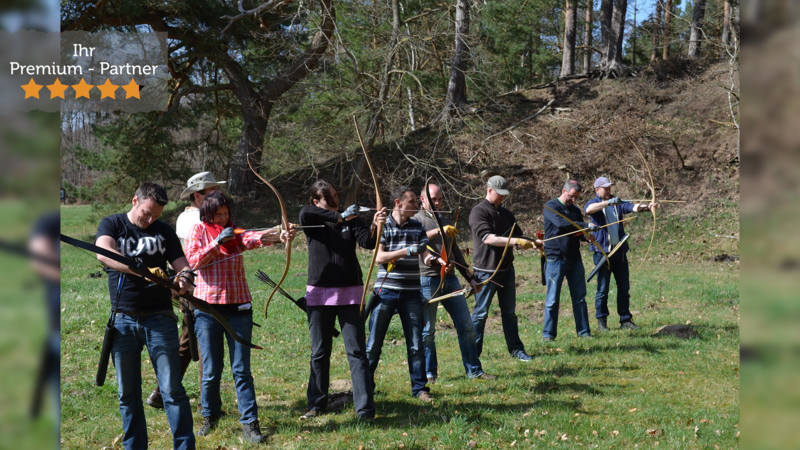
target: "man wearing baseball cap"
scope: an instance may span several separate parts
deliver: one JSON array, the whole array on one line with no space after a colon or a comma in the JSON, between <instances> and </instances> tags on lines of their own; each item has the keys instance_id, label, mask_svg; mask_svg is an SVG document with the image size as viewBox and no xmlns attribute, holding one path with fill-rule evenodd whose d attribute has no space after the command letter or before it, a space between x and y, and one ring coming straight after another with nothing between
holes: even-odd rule
<instances>
[{"instance_id":1,"label":"man wearing baseball cap","mask_svg":"<svg viewBox=\"0 0 800 450\"><path fill-rule=\"evenodd\" d=\"M594 183L596 197L588 201L585 206L585 211L591 218L591 223L600 226L613 224L594 232L595 239L602 247L606 254L610 254L625 237L624 223L612 224L624 219L624 214L653 210L658 207L656 203L642 204L637 204L621 201L619 197L612 197L611 188L612 184L607 177L599 177ZM620 317L620 328L634 330L640 328L632 322L632 315L629 309L629 271L627 255L629 248L627 242L622 242L621 247L610 258L610 270L608 264L603 263L597 274L597 289L595 301L596 315L599 331L609 331L607 324L607 317L609 316L608 303L611 276L613 273L617 288L617 311ZM594 251L594 262L596 266L604 256L593 243L590 248Z\"/></svg>"},{"instance_id":2,"label":"man wearing baseball cap","mask_svg":"<svg viewBox=\"0 0 800 450\"><path fill-rule=\"evenodd\" d=\"M520 237L523 233L512 212L500 206L504 199L510 194L507 181L499 175L490 178L487 183L487 194L485 200L474 207L470 213L469 224L471 228L475 253L474 262L474 279L479 284L490 278L497 269L497 275L491 280L496 282L503 287L490 283L485 284L481 291L475 294L476 301L472 316L474 330L477 343L478 357L482 352L485 326L492 298L497 291L504 335L508 350L511 356L525 362L533 359L524 351L524 345L519 336L516 308L515 271L513 264L513 252L509 252L498 267L508 240L517 248L530 249L534 247L535 243ZM513 236L507 236L515 223ZM541 245L539 240L536 245Z\"/></svg>"},{"instance_id":3,"label":"man wearing baseball cap","mask_svg":"<svg viewBox=\"0 0 800 450\"><path fill-rule=\"evenodd\" d=\"M180 195L181 199L189 198L191 203L179 216L176 223L176 233L182 245L196 223L200 223L200 209L206 194L226 183L225 181L217 181L210 172L201 172L191 177L187 183L187 187ZM184 314L180 339L179 349L181 365L181 378L185 373L189 364L192 360L189 345L190 339L196 339L190 331L185 316L188 310L182 302L181 310ZM163 409L163 399L159 388L157 385L146 400L147 404L155 408ZM198 362L198 370L201 381L203 376L202 358Z\"/></svg>"}]
</instances>

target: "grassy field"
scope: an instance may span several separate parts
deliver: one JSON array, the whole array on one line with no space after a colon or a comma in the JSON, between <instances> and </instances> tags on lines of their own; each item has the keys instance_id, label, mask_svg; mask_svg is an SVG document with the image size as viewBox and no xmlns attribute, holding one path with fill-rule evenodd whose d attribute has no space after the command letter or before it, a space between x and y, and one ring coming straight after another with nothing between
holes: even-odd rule
<instances>
[{"instance_id":1,"label":"grassy field","mask_svg":"<svg viewBox=\"0 0 800 450\"><path fill-rule=\"evenodd\" d=\"M594 340L578 340L566 292L563 296L559 337L554 343L541 342L544 289L539 283L538 254L516 255L518 310L521 336L534 360L526 364L507 355L496 301L491 309L482 359L484 370L499 377L492 382L466 380L452 323L444 310L440 310L437 337L441 379L432 387L435 404L424 404L411 397L404 344L391 345L387 342L404 340L399 320L393 321L376 378L377 417L374 426L357 423L352 405L307 423L296 420L304 410L310 348L304 313L285 299L274 297L268 321L261 312L270 290L253 276L258 268L277 277L285 267L282 247L246 252L245 265L256 308L254 341L266 349L253 352L252 361L261 423L270 445L282 448L389 448L422 449L436 448L583 447L608 448L738 448L739 414L739 264L706 260L719 253L738 254L738 240L715 238L707 233L732 234L737 215L729 205L722 205L722 214L700 218L662 219L651 254L640 271L632 274L631 308L641 331L594 332ZM111 366L105 387L93 386L104 324L109 312L107 278L90 278L89 274L101 269L93 256L68 246L62 246L62 449L120 448L121 421L118 410L115 372ZM214 433L197 439L198 449L255 448L242 442L231 372L226 367L222 390L223 408L228 414ZM62 233L90 241L97 223L88 223L89 207L62 207ZM296 243L284 288L299 297L304 289L308 259L304 244ZM145 405L151 448L171 448L171 436L164 412ZM635 236L630 257L633 270L646 250L652 222L640 220L628 230ZM653 336L658 326L689 322L701 334L698 340ZM343 345L335 340L330 380L350 380ZM195 410L201 398L196 366L192 365L183 381ZM146 352L143 357L143 398L156 385ZM593 294L596 283L588 284L590 316L594 317ZM610 325L618 320L612 300ZM359 253L364 268L370 252ZM194 412L195 431L203 420ZM592 261L585 247L584 262Z\"/></svg>"}]
</instances>

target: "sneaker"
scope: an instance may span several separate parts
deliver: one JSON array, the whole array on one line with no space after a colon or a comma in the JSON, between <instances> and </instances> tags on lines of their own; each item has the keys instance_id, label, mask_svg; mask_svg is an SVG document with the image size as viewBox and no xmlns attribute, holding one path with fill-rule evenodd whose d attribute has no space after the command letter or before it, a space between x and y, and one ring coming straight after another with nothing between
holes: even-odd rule
<instances>
[{"instance_id":1,"label":"sneaker","mask_svg":"<svg viewBox=\"0 0 800 450\"><path fill-rule=\"evenodd\" d=\"M621 322L620 327L622 329L636 330L640 329L640 327L636 325L631 321L633 320L628 320Z\"/></svg>"},{"instance_id":2,"label":"sneaker","mask_svg":"<svg viewBox=\"0 0 800 450\"><path fill-rule=\"evenodd\" d=\"M542 342L550 342L554 341L554 338L545 336L542 340L544 341Z\"/></svg>"},{"instance_id":3,"label":"sneaker","mask_svg":"<svg viewBox=\"0 0 800 450\"><path fill-rule=\"evenodd\" d=\"M527 362L532 360L532 357L526 353L525 352L524 350L516 350L512 355L512 357L519 359L520 361Z\"/></svg>"},{"instance_id":4,"label":"sneaker","mask_svg":"<svg viewBox=\"0 0 800 450\"><path fill-rule=\"evenodd\" d=\"M429 403L434 401L434 400L433 396L428 392L424 391L417 396L417 399L421 400L421 401Z\"/></svg>"},{"instance_id":5,"label":"sneaker","mask_svg":"<svg viewBox=\"0 0 800 450\"><path fill-rule=\"evenodd\" d=\"M146 403L152 407L158 409L164 409L163 400L162 396L158 388L155 388L146 400Z\"/></svg>"},{"instance_id":6,"label":"sneaker","mask_svg":"<svg viewBox=\"0 0 800 450\"><path fill-rule=\"evenodd\" d=\"M607 332L610 331L607 325L607 319L604 317L596 319L598 320L598 327L599 331Z\"/></svg>"},{"instance_id":7,"label":"sneaker","mask_svg":"<svg viewBox=\"0 0 800 450\"><path fill-rule=\"evenodd\" d=\"M427 380L427 384L428 384L432 385L436 383L436 377L428 377Z\"/></svg>"},{"instance_id":8,"label":"sneaker","mask_svg":"<svg viewBox=\"0 0 800 450\"><path fill-rule=\"evenodd\" d=\"M262 434L260 430L259 421L255 420L247 424L244 424L242 428L242 436L244 440L249 442L256 443L261 443L265 438Z\"/></svg>"},{"instance_id":9,"label":"sneaker","mask_svg":"<svg viewBox=\"0 0 800 450\"><path fill-rule=\"evenodd\" d=\"M482 374L475 378L485 380L493 380L497 379L497 376L488 374L486 373L482 373Z\"/></svg>"},{"instance_id":10,"label":"sneaker","mask_svg":"<svg viewBox=\"0 0 800 450\"><path fill-rule=\"evenodd\" d=\"M318 410L308 410L308 411L301 416L300 416L299 420L304 421L302 420L307 420L315 418L320 416L324 413Z\"/></svg>"},{"instance_id":11,"label":"sneaker","mask_svg":"<svg viewBox=\"0 0 800 450\"><path fill-rule=\"evenodd\" d=\"M219 416L210 416L204 418L204 423L202 427L196 434L199 436L203 436L207 435L217 427L219 420Z\"/></svg>"}]
</instances>

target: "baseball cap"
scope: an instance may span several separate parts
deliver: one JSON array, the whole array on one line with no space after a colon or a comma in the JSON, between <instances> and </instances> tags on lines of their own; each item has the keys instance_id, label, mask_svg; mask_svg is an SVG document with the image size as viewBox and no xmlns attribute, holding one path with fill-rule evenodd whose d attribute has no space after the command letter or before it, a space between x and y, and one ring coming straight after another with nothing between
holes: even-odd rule
<instances>
[{"instance_id":1,"label":"baseball cap","mask_svg":"<svg viewBox=\"0 0 800 450\"><path fill-rule=\"evenodd\" d=\"M487 183L488 187L496 191L498 194L506 196L510 194L507 181L501 176L497 175L490 177Z\"/></svg>"},{"instance_id":2,"label":"baseball cap","mask_svg":"<svg viewBox=\"0 0 800 450\"><path fill-rule=\"evenodd\" d=\"M594 188L603 187L608 187L614 184L610 182L608 178L604 177L599 177L594 183Z\"/></svg>"}]
</instances>

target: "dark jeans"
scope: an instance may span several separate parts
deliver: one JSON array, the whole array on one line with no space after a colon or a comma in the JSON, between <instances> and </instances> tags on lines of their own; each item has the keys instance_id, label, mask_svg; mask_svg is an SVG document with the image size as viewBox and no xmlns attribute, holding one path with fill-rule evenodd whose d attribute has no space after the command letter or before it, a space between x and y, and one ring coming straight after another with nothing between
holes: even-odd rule
<instances>
[{"instance_id":1,"label":"dark jeans","mask_svg":"<svg viewBox=\"0 0 800 450\"><path fill-rule=\"evenodd\" d=\"M178 334L175 319L164 315L153 315L134 318L121 314L117 314L114 326L115 330L113 338L112 351L117 377L119 393L119 407L123 424L123 446L127 450L148 448L147 428L142 400L141 377L142 370L141 355L142 349L146 346L163 398L164 407L173 436L173 449L178 450L195 449L195 443L190 402L181 383Z\"/></svg>"},{"instance_id":2,"label":"dark jeans","mask_svg":"<svg viewBox=\"0 0 800 450\"><path fill-rule=\"evenodd\" d=\"M181 311L184 313L182 322L180 338L179 339L179 350L181 366L181 377L183 377L189 365L192 361L191 357L191 353L189 345L190 336L189 331L189 327L185 315L190 313L188 308L181 307ZM202 355L199 355L198 366L199 380L199 384L202 385L203 372ZM157 384L155 391L161 393ZM198 347L198 353L200 353L199 345Z\"/></svg>"},{"instance_id":3,"label":"dark jeans","mask_svg":"<svg viewBox=\"0 0 800 450\"><path fill-rule=\"evenodd\" d=\"M617 292L617 311L620 317L620 322L633 319L629 307L630 294L629 269L627 255L623 253L622 255L615 254L611 259L611 270L606 263L600 268L597 274L597 289L595 301L596 314L596 318L601 318L609 316L608 303L611 275L613 274L616 282ZM601 253L595 251L594 256L595 265L604 257Z\"/></svg>"},{"instance_id":4,"label":"dark jeans","mask_svg":"<svg viewBox=\"0 0 800 450\"><path fill-rule=\"evenodd\" d=\"M512 265L504 272L499 273L492 279L504 287L500 288L497 284L489 283L485 284L480 293L475 294L475 306L473 310L472 317L475 332L478 356L481 356L484 337L485 325L492 298L497 291L504 334L508 350L512 355L517 351L524 350L524 345L519 336L518 327L518 319L515 312L516 304L515 273L514 265ZM475 280L480 283L491 277L491 273L475 271Z\"/></svg>"},{"instance_id":5,"label":"dark jeans","mask_svg":"<svg viewBox=\"0 0 800 450\"><path fill-rule=\"evenodd\" d=\"M205 370L203 375L201 391L202 417L220 416L221 407L220 385L224 362L224 344L227 339L231 370L235 383L238 407L240 414L240 423L247 424L258 419L258 411L253 379L250 368L250 348L235 341L228 331L211 315L194 309L195 323L195 329ZM223 314L231 326L240 336L249 341L252 335L253 319L251 314L242 315L236 314Z\"/></svg>"},{"instance_id":6,"label":"dark jeans","mask_svg":"<svg viewBox=\"0 0 800 450\"><path fill-rule=\"evenodd\" d=\"M561 259L552 259L548 258L546 271L547 279L547 287L544 324L543 337L556 338L562 282L566 277L572 302L574 319L578 336L590 336L587 305L585 300L586 294L585 271L582 260L569 261Z\"/></svg>"},{"instance_id":7,"label":"dark jeans","mask_svg":"<svg viewBox=\"0 0 800 450\"><path fill-rule=\"evenodd\" d=\"M426 387L427 379L425 369L425 360L422 342L423 314L423 301L419 290L404 291L384 288L374 290L379 299L378 303L371 315L369 326L370 334L367 344L367 355L374 387L374 377L380 358L385 337L395 309L398 311L401 321L406 341L408 360L408 365L411 382L412 395L416 397L424 391L428 393L430 389Z\"/></svg>"},{"instance_id":8,"label":"dark jeans","mask_svg":"<svg viewBox=\"0 0 800 450\"><path fill-rule=\"evenodd\" d=\"M424 325L423 332L423 340L426 364L426 373L429 378L438 378L438 362L435 339L436 317L439 304L443 306L452 318L456 330L463 363L468 378L476 378L484 373L478 356L474 328L464 294L433 303L426 303L423 310ZM422 294L425 301L430 300L434 290L439 286L441 276L421 277ZM435 295L439 296L444 295L460 289L457 277L449 274L445 280L442 290Z\"/></svg>"},{"instance_id":9,"label":"dark jeans","mask_svg":"<svg viewBox=\"0 0 800 450\"><path fill-rule=\"evenodd\" d=\"M342 306L307 306L306 310L308 318L311 346L310 374L307 392L309 410L325 411L327 407L329 383L330 361L335 320L338 317L350 369L353 388L353 396L356 413L359 417L374 418L375 410L373 398L374 390L369 370L369 362L366 355L365 325L361 317L359 304Z\"/></svg>"}]
</instances>

